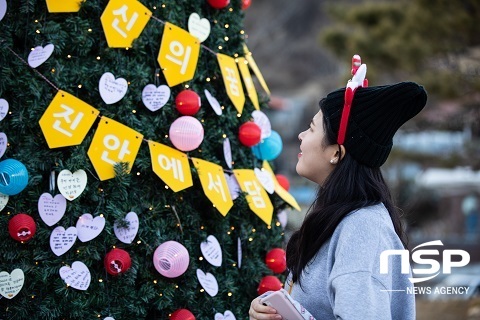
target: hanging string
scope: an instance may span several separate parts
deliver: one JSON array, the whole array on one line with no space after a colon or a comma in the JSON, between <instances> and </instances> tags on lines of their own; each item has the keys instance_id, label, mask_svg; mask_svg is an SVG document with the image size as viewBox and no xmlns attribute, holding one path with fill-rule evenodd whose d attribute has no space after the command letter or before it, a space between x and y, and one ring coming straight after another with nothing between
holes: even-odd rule
<instances>
[{"instance_id":1,"label":"hanging string","mask_svg":"<svg viewBox=\"0 0 480 320\"><path fill-rule=\"evenodd\" d=\"M177 219L181 233L183 234L183 227L182 227L180 219L178 213L177 213L175 205L172 205L171 207Z\"/></svg>"},{"instance_id":2,"label":"hanging string","mask_svg":"<svg viewBox=\"0 0 480 320\"><path fill-rule=\"evenodd\" d=\"M26 61L15 52L11 49L8 47L5 48L8 50L20 60L20 61L26 65L31 69L38 75L42 78L50 85L58 91L60 91L60 89L56 86L47 78L37 70L36 69L31 67Z\"/></svg>"},{"instance_id":3,"label":"hanging string","mask_svg":"<svg viewBox=\"0 0 480 320\"><path fill-rule=\"evenodd\" d=\"M49 185L50 192L53 196L55 194L56 182L55 184L56 178L56 173L54 169L53 168L50 174Z\"/></svg>"}]
</instances>

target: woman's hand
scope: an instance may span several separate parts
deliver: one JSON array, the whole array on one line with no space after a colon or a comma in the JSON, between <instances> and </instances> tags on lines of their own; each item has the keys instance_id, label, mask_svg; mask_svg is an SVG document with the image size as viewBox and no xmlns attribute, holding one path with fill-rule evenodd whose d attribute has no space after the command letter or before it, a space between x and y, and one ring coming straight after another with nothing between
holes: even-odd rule
<instances>
[{"instance_id":1,"label":"woman's hand","mask_svg":"<svg viewBox=\"0 0 480 320\"><path fill-rule=\"evenodd\" d=\"M260 303L260 298L258 297L252 301L251 304L249 311L250 320L263 319L278 320L282 319L281 315L277 314L275 309L271 307L267 306L264 305Z\"/></svg>"}]
</instances>

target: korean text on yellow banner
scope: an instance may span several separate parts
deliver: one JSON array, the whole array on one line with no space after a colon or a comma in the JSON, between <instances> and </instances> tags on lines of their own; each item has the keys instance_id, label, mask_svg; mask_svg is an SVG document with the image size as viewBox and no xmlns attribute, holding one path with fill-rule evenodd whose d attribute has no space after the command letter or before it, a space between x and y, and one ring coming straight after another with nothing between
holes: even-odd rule
<instances>
[{"instance_id":1,"label":"korean text on yellow banner","mask_svg":"<svg viewBox=\"0 0 480 320\"><path fill-rule=\"evenodd\" d=\"M244 82L249 97L256 110L260 110L259 102L258 100L258 96L255 87L248 68L247 61L245 58L238 58L238 66Z\"/></svg>"},{"instance_id":2,"label":"korean text on yellow banner","mask_svg":"<svg viewBox=\"0 0 480 320\"><path fill-rule=\"evenodd\" d=\"M175 192L183 190L193 185L192 177L189 163L187 155L184 153L168 146L152 141L148 141L151 157L153 171Z\"/></svg>"},{"instance_id":3,"label":"korean text on yellow banner","mask_svg":"<svg viewBox=\"0 0 480 320\"><path fill-rule=\"evenodd\" d=\"M56 148L68 146L72 146L81 144L83 140L97 118L99 111L83 101L68 93L60 90L58 91L39 121L40 126L49 147L50 148Z\"/></svg>"},{"instance_id":4,"label":"korean text on yellow banner","mask_svg":"<svg viewBox=\"0 0 480 320\"><path fill-rule=\"evenodd\" d=\"M101 16L101 21L107 42L109 47L120 48L124 48L131 47L133 40L139 37L149 20L152 14L152 12L141 3L135 0L110 0Z\"/></svg>"},{"instance_id":5,"label":"korean text on yellow banner","mask_svg":"<svg viewBox=\"0 0 480 320\"><path fill-rule=\"evenodd\" d=\"M226 55L217 53L217 58L221 71L227 94L235 107L238 113L242 113L245 101L245 97L242 85L237 66L235 59Z\"/></svg>"},{"instance_id":6,"label":"korean text on yellow banner","mask_svg":"<svg viewBox=\"0 0 480 320\"><path fill-rule=\"evenodd\" d=\"M161 67L169 87L172 87L183 82L190 80L194 77L199 55L200 47L200 41L195 37L185 30L172 24L167 22L165 25L159 54L157 59Z\"/></svg>"},{"instance_id":7,"label":"korean text on yellow banner","mask_svg":"<svg viewBox=\"0 0 480 320\"><path fill-rule=\"evenodd\" d=\"M207 197L222 215L226 216L228 212L233 205L233 201L230 194L225 176L222 167L216 164L197 158L192 158L192 161L197 170L204 192Z\"/></svg>"},{"instance_id":8,"label":"korean text on yellow banner","mask_svg":"<svg viewBox=\"0 0 480 320\"><path fill-rule=\"evenodd\" d=\"M94 136L92 142L88 151L88 155L101 181L114 178L115 174L114 169L115 164L122 162L128 163L128 171L129 173L135 160L143 138L143 135L132 129L120 123L106 117L102 117Z\"/></svg>"},{"instance_id":9,"label":"korean text on yellow banner","mask_svg":"<svg viewBox=\"0 0 480 320\"><path fill-rule=\"evenodd\" d=\"M246 199L249 205L250 209L268 225L272 224L271 223L273 212L273 206L267 193L258 180L253 170L249 169L237 169L233 171L242 191L247 193Z\"/></svg>"}]
</instances>

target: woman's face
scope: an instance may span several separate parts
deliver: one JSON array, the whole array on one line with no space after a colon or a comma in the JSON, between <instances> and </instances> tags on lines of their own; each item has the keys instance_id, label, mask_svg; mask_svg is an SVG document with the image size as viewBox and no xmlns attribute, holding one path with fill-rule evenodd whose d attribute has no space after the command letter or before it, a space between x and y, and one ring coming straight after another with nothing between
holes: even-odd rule
<instances>
[{"instance_id":1,"label":"woman's face","mask_svg":"<svg viewBox=\"0 0 480 320\"><path fill-rule=\"evenodd\" d=\"M298 161L296 166L296 170L298 174L320 185L322 185L326 178L333 170L335 165L338 161L338 145L327 145L327 141L324 128L322 111L320 110L313 118L308 129L300 133L298 137L301 143L300 146L300 152L298 155ZM333 165L330 161L333 160Z\"/></svg>"}]
</instances>

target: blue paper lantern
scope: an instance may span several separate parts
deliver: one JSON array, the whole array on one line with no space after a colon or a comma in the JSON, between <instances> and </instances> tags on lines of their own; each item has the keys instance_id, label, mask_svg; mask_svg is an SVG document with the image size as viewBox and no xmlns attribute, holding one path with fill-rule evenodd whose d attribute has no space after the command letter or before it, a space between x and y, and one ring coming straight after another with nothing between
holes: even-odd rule
<instances>
[{"instance_id":1,"label":"blue paper lantern","mask_svg":"<svg viewBox=\"0 0 480 320\"><path fill-rule=\"evenodd\" d=\"M7 159L0 162L0 193L11 196L20 193L27 186L28 182L28 172L24 164L19 161L12 159Z\"/></svg>"},{"instance_id":2,"label":"blue paper lantern","mask_svg":"<svg viewBox=\"0 0 480 320\"><path fill-rule=\"evenodd\" d=\"M266 138L258 144L252 147L252 150L256 158L262 160L266 160L268 161L276 159L280 154L282 150L283 146L282 140L280 136L276 131L272 130L270 136Z\"/></svg>"}]
</instances>

